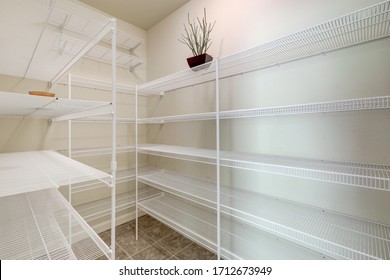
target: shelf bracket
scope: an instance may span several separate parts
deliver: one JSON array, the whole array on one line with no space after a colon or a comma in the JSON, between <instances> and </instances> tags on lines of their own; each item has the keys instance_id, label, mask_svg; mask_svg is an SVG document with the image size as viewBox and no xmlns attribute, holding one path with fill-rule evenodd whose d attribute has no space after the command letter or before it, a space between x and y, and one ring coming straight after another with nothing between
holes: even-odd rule
<instances>
[{"instance_id":1,"label":"shelf bracket","mask_svg":"<svg viewBox=\"0 0 390 280\"><path fill-rule=\"evenodd\" d=\"M141 42L140 42L133 47L129 49L129 52L132 56L134 53L135 49L136 49L143 43Z\"/></svg>"},{"instance_id":2,"label":"shelf bracket","mask_svg":"<svg viewBox=\"0 0 390 280\"><path fill-rule=\"evenodd\" d=\"M132 62L129 68L129 71L132 72L136 69L135 68L142 64L143 63L139 62L134 65L133 66Z\"/></svg>"}]
</instances>

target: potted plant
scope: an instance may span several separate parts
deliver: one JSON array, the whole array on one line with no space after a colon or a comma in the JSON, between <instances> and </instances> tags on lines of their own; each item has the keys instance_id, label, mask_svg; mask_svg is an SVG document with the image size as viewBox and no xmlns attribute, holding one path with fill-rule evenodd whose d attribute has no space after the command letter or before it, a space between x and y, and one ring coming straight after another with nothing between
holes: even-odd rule
<instances>
[{"instance_id":1,"label":"potted plant","mask_svg":"<svg viewBox=\"0 0 390 280\"><path fill-rule=\"evenodd\" d=\"M204 15L202 19L196 18L196 22L195 20L191 22L189 12L188 15L188 26L184 23L184 28L185 34L181 34L180 42L188 46L192 52L193 56L186 59L190 68L212 61L213 57L206 53L212 43L210 38L210 34L214 27L215 22L212 24L207 22L206 14L206 10L204 7Z\"/></svg>"}]
</instances>

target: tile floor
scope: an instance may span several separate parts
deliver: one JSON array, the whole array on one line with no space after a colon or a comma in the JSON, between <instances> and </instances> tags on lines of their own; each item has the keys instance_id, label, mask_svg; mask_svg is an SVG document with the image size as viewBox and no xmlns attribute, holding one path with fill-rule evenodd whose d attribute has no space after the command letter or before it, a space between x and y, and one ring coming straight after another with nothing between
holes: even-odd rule
<instances>
[{"instance_id":1,"label":"tile floor","mask_svg":"<svg viewBox=\"0 0 390 280\"><path fill-rule=\"evenodd\" d=\"M116 231L116 259L123 260L196 260L207 260L216 259L216 255L188 239L152 217L148 215L143 215L139 220L139 234L137 242L135 235L135 221L133 221L117 226ZM110 230L98 234L108 244L110 244Z\"/></svg>"}]
</instances>

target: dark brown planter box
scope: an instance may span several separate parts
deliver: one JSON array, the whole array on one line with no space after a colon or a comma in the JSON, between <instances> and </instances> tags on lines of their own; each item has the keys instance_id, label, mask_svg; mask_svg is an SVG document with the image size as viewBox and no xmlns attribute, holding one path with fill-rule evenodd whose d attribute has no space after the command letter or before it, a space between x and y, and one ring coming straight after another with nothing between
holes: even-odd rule
<instances>
[{"instance_id":1,"label":"dark brown planter box","mask_svg":"<svg viewBox=\"0 0 390 280\"><path fill-rule=\"evenodd\" d=\"M196 67L198 66L204 64L213 60L213 57L206 53L196 56L187 58L187 60L189 67L196 71L197 70L204 69L205 67Z\"/></svg>"}]
</instances>

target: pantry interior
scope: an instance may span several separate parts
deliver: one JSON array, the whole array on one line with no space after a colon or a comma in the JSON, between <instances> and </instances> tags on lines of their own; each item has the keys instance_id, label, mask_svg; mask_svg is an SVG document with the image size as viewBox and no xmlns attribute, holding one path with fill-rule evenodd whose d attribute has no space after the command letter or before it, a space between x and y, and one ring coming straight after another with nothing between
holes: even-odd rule
<instances>
[{"instance_id":1,"label":"pantry interior","mask_svg":"<svg viewBox=\"0 0 390 280\"><path fill-rule=\"evenodd\" d=\"M1 0L0 34L3 39L0 45L0 259L311 259L390 259L390 120L390 80L390 1L359 0L327 1L189 0L149 29L143 29L81 2L66 0ZM202 16L206 8L208 20L215 21L209 53L215 58L209 63L193 70L188 67L186 60L191 52L178 41L188 16ZM52 91L56 97L30 96L29 91Z\"/></svg>"}]
</instances>

